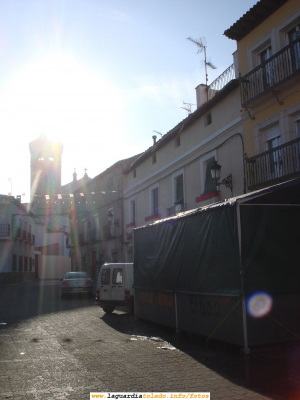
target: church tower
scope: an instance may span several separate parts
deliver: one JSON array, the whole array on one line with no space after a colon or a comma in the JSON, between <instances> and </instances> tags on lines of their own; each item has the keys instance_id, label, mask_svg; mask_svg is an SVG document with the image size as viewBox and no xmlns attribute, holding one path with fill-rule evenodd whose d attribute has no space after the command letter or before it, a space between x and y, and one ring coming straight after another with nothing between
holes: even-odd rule
<instances>
[{"instance_id":1,"label":"church tower","mask_svg":"<svg viewBox=\"0 0 300 400\"><path fill-rule=\"evenodd\" d=\"M63 147L62 143L49 140L43 133L40 137L30 143L29 145L31 156L31 202L33 199L34 195L52 195L60 192L61 188L61 156L63 151Z\"/></svg>"}]
</instances>

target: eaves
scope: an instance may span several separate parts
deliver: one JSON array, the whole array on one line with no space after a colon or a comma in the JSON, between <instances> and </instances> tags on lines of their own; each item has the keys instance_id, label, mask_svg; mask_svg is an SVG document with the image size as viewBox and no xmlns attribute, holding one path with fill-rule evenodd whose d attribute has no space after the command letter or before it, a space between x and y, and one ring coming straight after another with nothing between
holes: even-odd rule
<instances>
[{"instance_id":1,"label":"eaves","mask_svg":"<svg viewBox=\"0 0 300 400\"><path fill-rule=\"evenodd\" d=\"M239 41L242 39L264 21L278 9L289 0L262 0L258 2L247 12L228 29L224 33L224 35L233 40Z\"/></svg>"},{"instance_id":2,"label":"eaves","mask_svg":"<svg viewBox=\"0 0 300 400\"><path fill-rule=\"evenodd\" d=\"M232 80L221 90L211 99L205 103L196 110L172 129L166 134L158 141L152 146L139 156L124 172L126 174L130 173L133 170L144 161L150 157L155 152L166 145L166 144L172 140L180 133L193 124L210 110L228 95L235 89L240 85L238 79Z\"/></svg>"}]
</instances>

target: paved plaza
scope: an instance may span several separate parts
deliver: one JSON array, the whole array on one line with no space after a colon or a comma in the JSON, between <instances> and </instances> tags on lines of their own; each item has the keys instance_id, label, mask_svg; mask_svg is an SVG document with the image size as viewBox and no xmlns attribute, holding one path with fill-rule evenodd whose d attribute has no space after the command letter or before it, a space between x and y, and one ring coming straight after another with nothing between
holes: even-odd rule
<instances>
[{"instance_id":1,"label":"paved plaza","mask_svg":"<svg viewBox=\"0 0 300 400\"><path fill-rule=\"evenodd\" d=\"M206 348L204 338L186 335L178 337L174 332L141 320L135 320L134 316L119 310L108 316L95 304L93 299L84 298L60 299L60 281L46 281L0 288L0 399L89 399L90 392L104 391L153 392L211 392L211 400L228 399L272 399L293 400L300 399L300 346L298 342L256 349L246 356L237 348L211 341Z\"/></svg>"}]
</instances>

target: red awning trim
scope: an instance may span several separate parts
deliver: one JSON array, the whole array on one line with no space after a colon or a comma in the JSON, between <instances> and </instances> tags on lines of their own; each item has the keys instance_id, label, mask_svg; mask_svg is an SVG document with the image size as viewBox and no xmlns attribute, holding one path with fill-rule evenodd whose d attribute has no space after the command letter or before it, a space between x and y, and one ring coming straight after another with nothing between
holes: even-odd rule
<instances>
[{"instance_id":1,"label":"red awning trim","mask_svg":"<svg viewBox=\"0 0 300 400\"><path fill-rule=\"evenodd\" d=\"M209 193L196 198L196 203L197 203L208 200L214 197L218 197L219 195L219 191L216 191Z\"/></svg>"}]
</instances>

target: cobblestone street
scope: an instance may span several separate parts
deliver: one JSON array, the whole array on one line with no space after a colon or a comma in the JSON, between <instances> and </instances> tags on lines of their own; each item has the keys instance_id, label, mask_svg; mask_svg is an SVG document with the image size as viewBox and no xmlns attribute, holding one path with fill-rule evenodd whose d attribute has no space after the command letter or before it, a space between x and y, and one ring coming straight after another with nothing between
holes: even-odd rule
<instances>
[{"instance_id":1,"label":"cobblestone street","mask_svg":"<svg viewBox=\"0 0 300 400\"><path fill-rule=\"evenodd\" d=\"M85 298L60 299L60 281L48 281L0 288L0 399L89 399L89 392L104 391L192 392L209 391L212 399L272 399L293 400L300 399L300 348L299 343L280 345L252 351L247 357L238 349L212 341L206 349L203 339L189 336L177 337L173 332L140 320L135 320L133 316L121 311L106 315L91 299Z\"/></svg>"}]
</instances>

